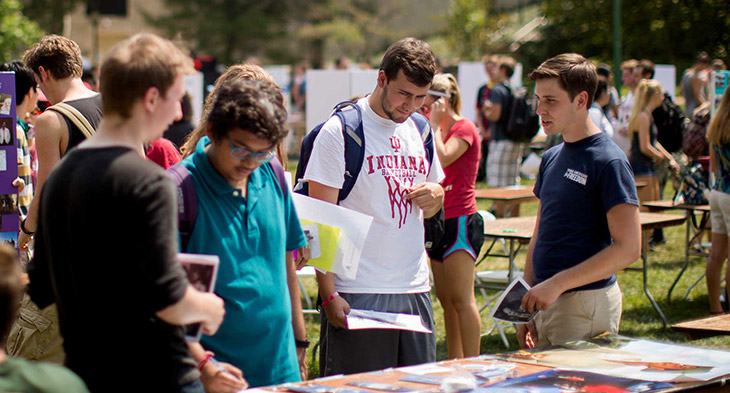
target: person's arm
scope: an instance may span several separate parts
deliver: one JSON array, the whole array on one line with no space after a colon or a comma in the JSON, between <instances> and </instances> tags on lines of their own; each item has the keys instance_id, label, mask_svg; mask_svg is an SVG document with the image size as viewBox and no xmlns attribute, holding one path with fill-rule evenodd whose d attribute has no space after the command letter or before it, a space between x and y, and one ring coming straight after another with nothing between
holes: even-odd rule
<instances>
[{"instance_id":1,"label":"person's arm","mask_svg":"<svg viewBox=\"0 0 730 393\"><path fill-rule=\"evenodd\" d=\"M37 228L39 198L44 184L57 162L61 159L60 148L63 134L67 132L67 127L60 114L51 111L47 111L40 115L36 120L34 130L35 131L36 149L38 161L38 173L36 185L34 192L36 197L32 199L24 224L24 228L30 232L34 232ZM26 248L32 236L22 231L19 234L18 244L20 248Z\"/></svg>"},{"instance_id":2,"label":"person's arm","mask_svg":"<svg viewBox=\"0 0 730 393\"><path fill-rule=\"evenodd\" d=\"M223 362L219 363L226 371L222 370L211 361L206 361L201 371L201 378L206 393L236 393L249 387L247 381L243 378L243 374L241 370L230 364ZM214 356L214 354L205 350L199 342L189 342L188 348L193 358L197 364L204 362L207 356Z\"/></svg>"},{"instance_id":3,"label":"person's arm","mask_svg":"<svg viewBox=\"0 0 730 393\"><path fill-rule=\"evenodd\" d=\"M406 196L406 200L411 200L424 212L424 218L430 218L437 214L443 205L444 195L444 191L440 184L428 181L419 184L412 189Z\"/></svg>"},{"instance_id":4,"label":"person's arm","mask_svg":"<svg viewBox=\"0 0 730 393\"><path fill-rule=\"evenodd\" d=\"M531 288L524 297L522 301L522 307L531 313L537 310L544 310L550 307L558 298L565 291L595 282L608 277L627 267L640 258L641 244L641 231L638 206L626 203L613 206L608 212L607 217L609 231L613 241L611 245L579 264L561 272Z\"/></svg>"},{"instance_id":5,"label":"person's arm","mask_svg":"<svg viewBox=\"0 0 730 393\"><path fill-rule=\"evenodd\" d=\"M490 101L486 101L484 108L484 114L487 119L492 123L500 121L501 114L502 104L495 104Z\"/></svg>"},{"instance_id":6,"label":"person's arm","mask_svg":"<svg viewBox=\"0 0 730 393\"><path fill-rule=\"evenodd\" d=\"M650 131L651 123L648 115L642 112L638 115L637 124L638 129L637 130L639 138L639 148L642 154L643 154L651 159L660 161L666 158L650 143Z\"/></svg>"},{"instance_id":7,"label":"person's arm","mask_svg":"<svg viewBox=\"0 0 730 393\"><path fill-rule=\"evenodd\" d=\"M196 323L201 323L204 333L208 335L213 335L221 324L225 313L223 300L214 294L210 293L200 292L188 284L183 297L175 303L155 313L157 317L166 322L173 325L184 325Z\"/></svg>"},{"instance_id":8,"label":"person's arm","mask_svg":"<svg viewBox=\"0 0 730 393\"><path fill-rule=\"evenodd\" d=\"M350 306L341 296L334 296L327 305L323 306L327 319L332 326L340 328L347 329L346 315L350 313ZM337 204L339 190L333 187L326 186L320 183L309 180L309 196L313 198L334 204ZM335 292L334 278L334 274L329 272L325 273L317 271L316 275L319 289L319 294L323 302L331 298Z\"/></svg>"},{"instance_id":9,"label":"person's arm","mask_svg":"<svg viewBox=\"0 0 730 393\"><path fill-rule=\"evenodd\" d=\"M703 86L704 86L706 81L698 75L696 74L691 78L690 82L697 105L698 106L705 102L706 100L703 92L701 91Z\"/></svg>"},{"instance_id":10,"label":"person's arm","mask_svg":"<svg viewBox=\"0 0 730 393\"><path fill-rule=\"evenodd\" d=\"M286 256L287 282L291 304L292 319L294 338L299 341L307 341L307 336L305 323L301 303L299 281L296 273L297 269L296 262L293 257L293 253L287 250ZM302 380L307 380L307 375L306 348L297 346L296 349L300 372ZM304 252L303 248L299 248L298 253Z\"/></svg>"},{"instance_id":11,"label":"person's arm","mask_svg":"<svg viewBox=\"0 0 730 393\"><path fill-rule=\"evenodd\" d=\"M655 147L660 153L664 158L666 160L669 162L670 169L675 172L675 173L679 171L679 166L678 164L672 155L657 141Z\"/></svg>"},{"instance_id":12,"label":"person's arm","mask_svg":"<svg viewBox=\"0 0 730 393\"><path fill-rule=\"evenodd\" d=\"M538 206L534 229L526 253L525 268L524 266L523 278L527 284L531 286L534 285L533 254L536 241L539 232L540 210L539 201ZM534 320L530 320L527 324L517 324L517 336L520 347L530 349L535 348L538 338Z\"/></svg>"},{"instance_id":13,"label":"person's arm","mask_svg":"<svg viewBox=\"0 0 730 393\"><path fill-rule=\"evenodd\" d=\"M434 147L443 168L447 167L467 151L469 147L469 143L463 139L456 137L452 137L445 144L443 140L443 131L440 127L440 121L446 113L446 105L443 98L440 98L432 104L432 109L430 121L432 130L434 131Z\"/></svg>"}]
</instances>

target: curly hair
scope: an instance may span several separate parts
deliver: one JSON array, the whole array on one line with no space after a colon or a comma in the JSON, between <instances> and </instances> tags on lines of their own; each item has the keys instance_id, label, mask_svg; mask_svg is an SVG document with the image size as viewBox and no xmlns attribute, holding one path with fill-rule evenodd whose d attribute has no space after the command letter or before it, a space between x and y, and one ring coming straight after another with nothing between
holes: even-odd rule
<instances>
[{"instance_id":1,"label":"curly hair","mask_svg":"<svg viewBox=\"0 0 730 393\"><path fill-rule=\"evenodd\" d=\"M399 70L402 70L408 80L418 86L430 86L437 69L436 59L431 48L427 43L412 37L408 37L400 40L390 46L387 50L381 62L380 68L385 74L388 80L394 80L397 76Z\"/></svg>"},{"instance_id":2,"label":"curly hair","mask_svg":"<svg viewBox=\"0 0 730 393\"><path fill-rule=\"evenodd\" d=\"M82 76L83 68L82 58L80 48L74 41L62 36L51 34L43 37L29 48L24 54L23 58L23 62L37 74L40 74L39 69L42 66L54 79L63 79L72 76L79 79Z\"/></svg>"},{"instance_id":3,"label":"curly hair","mask_svg":"<svg viewBox=\"0 0 730 393\"><path fill-rule=\"evenodd\" d=\"M274 83L260 80L229 80L222 83L206 117L209 132L214 140L221 141L232 129L241 129L252 133L258 137L276 144L286 136L288 132L285 126L287 115L280 90Z\"/></svg>"}]
</instances>

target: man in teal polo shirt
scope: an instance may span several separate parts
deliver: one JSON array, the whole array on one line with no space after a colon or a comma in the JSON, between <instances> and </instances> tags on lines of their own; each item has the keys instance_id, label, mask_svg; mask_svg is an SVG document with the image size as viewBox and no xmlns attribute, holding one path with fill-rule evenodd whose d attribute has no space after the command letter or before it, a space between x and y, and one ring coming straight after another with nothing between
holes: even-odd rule
<instances>
[{"instance_id":1,"label":"man in teal polo shirt","mask_svg":"<svg viewBox=\"0 0 730 393\"><path fill-rule=\"evenodd\" d=\"M262 386L300 380L300 366L306 367L304 352L307 343L299 296L296 290L296 262L302 263L306 241L288 190L282 188L268 162L274 157L275 146L285 137L286 112L280 90L270 82L236 80L222 84L207 116L208 134L198 143L195 153L182 162L193 178L198 199L198 214L185 252L219 255L220 263L215 293L225 300L226 318L215 336L204 336L200 345L191 345L191 350L200 364L204 384L226 385L232 391L236 386L235 378L207 361L206 351L214 352L217 358L240 369L251 386ZM291 250L298 250L299 261L291 259ZM227 366L234 374L239 370ZM296 316L293 328L292 310Z\"/></svg>"}]
</instances>

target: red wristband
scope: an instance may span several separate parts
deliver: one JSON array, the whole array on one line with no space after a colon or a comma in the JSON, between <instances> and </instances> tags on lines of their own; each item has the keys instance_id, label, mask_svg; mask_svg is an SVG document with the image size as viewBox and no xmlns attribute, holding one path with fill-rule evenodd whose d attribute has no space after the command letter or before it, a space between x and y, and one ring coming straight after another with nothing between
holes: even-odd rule
<instances>
[{"instance_id":1,"label":"red wristband","mask_svg":"<svg viewBox=\"0 0 730 393\"><path fill-rule=\"evenodd\" d=\"M213 354L209 352L208 351L205 356L199 363L197 367L198 367L198 370L202 372L202 370L204 367L213 356Z\"/></svg>"},{"instance_id":2,"label":"red wristband","mask_svg":"<svg viewBox=\"0 0 730 393\"><path fill-rule=\"evenodd\" d=\"M326 307L333 299L341 295L336 291L332 293L329 298L328 298L322 303L322 307Z\"/></svg>"}]
</instances>

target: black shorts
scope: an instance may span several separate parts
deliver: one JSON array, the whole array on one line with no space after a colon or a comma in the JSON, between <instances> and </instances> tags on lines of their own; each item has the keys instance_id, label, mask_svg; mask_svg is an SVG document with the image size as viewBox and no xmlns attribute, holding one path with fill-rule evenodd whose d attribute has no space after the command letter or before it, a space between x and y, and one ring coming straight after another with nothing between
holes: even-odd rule
<instances>
[{"instance_id":1,"label":"black shorts","mask_svg":"<svg viewBox=\"0 0 730 393\"><path fill-rule=\"evenodd\" d=\"M475 261L481 250L484 239L484 225L482 216L477 212L468 216L461 216L450 218L445 220L445 232L440 242L431 249L428 254L432 261L442 262L448 256L458 250L465 250L473 257Z\"/></svg>"}]
</instances>

